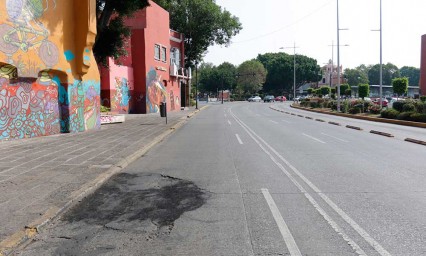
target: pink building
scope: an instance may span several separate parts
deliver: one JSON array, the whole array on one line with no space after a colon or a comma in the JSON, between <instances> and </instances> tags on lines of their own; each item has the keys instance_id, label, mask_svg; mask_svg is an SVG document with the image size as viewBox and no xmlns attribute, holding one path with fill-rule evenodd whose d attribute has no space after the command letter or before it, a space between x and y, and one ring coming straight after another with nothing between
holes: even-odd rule
<instances>
[{"instance_id":1,"label":"pink building","mask_svg":"<svg viewBox=\"0 0 426 256\"><path fill-rule=\"evenodd\" d=\"M112 112L125 113L158 113L161 102L167 102L167 111L175 111L189 105L191 70L184 68L184 35L169 29L169 13L150 0L150 6L136 13L133 18L127 20L126 24L131 27L132 34L128 42L128 56L116 61L109 59L109 69L101 68L101 91L102 105L110 107Z\"/></svg>"},{"instance_id":2,"label":"pink building","mask_svg":"<svg viewBox=\"0 0 426 256\"><path fill-rule=\"evenodd\" d=\"M426 35L423 35L421 41L422 39L421 46L421 57L420 76L420 87L419 94L422 95L426 95Z\"/></svg>"}]
</instances>

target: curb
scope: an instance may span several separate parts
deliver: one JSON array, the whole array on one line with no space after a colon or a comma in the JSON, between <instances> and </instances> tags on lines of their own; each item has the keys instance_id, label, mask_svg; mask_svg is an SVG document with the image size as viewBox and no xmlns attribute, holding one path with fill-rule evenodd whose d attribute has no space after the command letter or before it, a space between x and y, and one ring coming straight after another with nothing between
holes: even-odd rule
<instances>
[{"instance_id":1,"label":"curb","mask_svg":"<svg viewBox=\"0 0 426 256\"><path fill-rule=\"evenodd\" d=\"M298 106L294 106L291 103L290 107L297 109L313 112L337 116L341 116L356 119L371 121L377 122L394 124L407 126L423 128L426 128L426 123L407 121L391 119L380 118L364 116L358 116L349 114L332 112L326 112L313 109L303 108Z\"/></svg>"},{"instance_id":2,"label":"curb","mask_svg":"<svg viewBox=\"0 0 426 256\"><path fill-rule=\"evenodd\" d=\"M94 192L114 175L120 172L131 163L138 159L148 152L153 147L186 123L187 119L193 116L200 111L209 106L205 106L200 109L191 113L186 117L180 118L177 123L156 137L148 144L115 164L105 172L101 174L94 180L85 184L78 190L72 193L68 202L63 207L51 207L39 218L27 225L24 230L21 230L7 237L7 238L0 242L0 256L6 256L11 254L15 249L24 244L41 232L46 225L58 217L69 209Z\"/></svg>"},{"instance_id":3,"label":"curb","mask_svg":"<svg viewBox=\"0 0 426 256\"><path fill-rule=\"evenodd\" d=\"M329 121L328 123L333 125L340 126L341 126L341 124L336 122Z\"/></svg>"},{"instance_id":4,"label":"curb","mask_svg":"<svg viewBox=\"0 0 426 256\"><path fill-rule=\"evenodd\" d=\"M410 138L406 138L405 141L414 143L422 145L425 145L426 147L426 141L418 140Z\"/></svg>"},{"instance_id":5,"label":"curb","mask_svg":"<svg viewBox=\"0 0 426 256\"><path fill-rule=\"evenodd\" d=\"M393 137L395 136L389 133L382 132L374 130L371 130L370 133L371 133L384 136L389 137Z\"/></svg>"},{"instance_id":6,"label":"curb","mask_svg":"<svg viewBox=\"0 0 426 256\"><path fill-rule=\"evenodd\" d=\"M364 130L360 127L353 126L349 125L346 125L346 128L354 129L357 130L361 130L359 131Z\"/></svg>"}]
</instances>

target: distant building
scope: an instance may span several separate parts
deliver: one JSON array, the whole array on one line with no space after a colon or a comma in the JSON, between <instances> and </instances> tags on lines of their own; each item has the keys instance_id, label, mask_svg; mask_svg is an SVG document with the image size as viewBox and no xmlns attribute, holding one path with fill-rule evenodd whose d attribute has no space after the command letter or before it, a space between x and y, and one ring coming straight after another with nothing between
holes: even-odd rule
<instances>
[{"instance_id":1,"label":"distant building","mask_svg":"<svg viewBox=\"0 0 426 256\"><path fill-rule=\"evenodd\" d=\"M426 34L421 37L421 56L420 75L420 95L426 95Z\"/></svg>"},{"instance_id":2,"label":"distant building","mask_svg":"<svg viewBox=\"0 0 426 256\"><path fill-rule=\"evenodd\" d=\"M335 64L330 60L329 59L329 63L325 65L321 68L322 76L321 80L317 83L319 87L325 86L336 87L336 86L338 82L338 72L337 65L333 65ZM343 74L343 69L341 64L340 67L340 84L345 83L345 80Z\"/></svg>"},{"instance_id":3,"label":"distant building","mask_svg":"<svg viewBox=\"0 0 426 256\"><path fill-rule=\"evenodd\" d=\"M126 24L131 27L132 34L127 47L128 56L122 58L115 62L109 58L109 69L101 68L101 96L102 104L111 108L111 112L126 113L158 113L161 102L166 102L168 111L176 111L189 106L190 94L191 69L184 69L184 35L170 29L168 12L152 1L149 0L150 6L136 13L133 17L126 20Z\"/></svg>"}]
</instances>

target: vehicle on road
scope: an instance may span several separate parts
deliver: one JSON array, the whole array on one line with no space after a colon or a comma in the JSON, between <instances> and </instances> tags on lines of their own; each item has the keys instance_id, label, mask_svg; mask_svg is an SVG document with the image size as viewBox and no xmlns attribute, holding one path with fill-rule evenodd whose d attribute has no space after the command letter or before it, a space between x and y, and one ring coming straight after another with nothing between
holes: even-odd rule
<instances>
[{"instance_id":1,"label":"vehicle on road","mask_svg":"<svg viewBox=\"0 0 426 256\"><path fill-rule=\"evenodd\" d=\"M382 99L382 107L387 107L388 105L388 100L386 99ZM379 105L381 103L379 102L380 100L378 97L376 100L375 98L372 102L375 104Z\"/></svg>"},{"instance_id":2,"label":"vehicle on road","mask_svg":"<svg viewBox=\"0 0 426 256\"><path fill-rule=\"evenodd\" d=\"M272 95L268 95L264 97L263 101L266 102L274 102L275 101L275 97Z\"/></svg>"},{"instance_id":3,"label":"vehicle on road","mask_svg":"<svg viewBox=\"0 0 426 256\"><path fill-rule=\"evenodd\" d=\"M248 101L251 102L260 102L261 100L262 99L258 96L253 96L249 98Z\"/></svg>"},{"instance_id":4,"label":"vehicle on road","mask_svg":"<svg viewBox=\"0 0 426 256\"><path fill-rule=\"evenodd\" d=\"M278 96L275 98L275 101L283 102L288 100L286 98L285 96Z\"/></svg>"}]
</instances>

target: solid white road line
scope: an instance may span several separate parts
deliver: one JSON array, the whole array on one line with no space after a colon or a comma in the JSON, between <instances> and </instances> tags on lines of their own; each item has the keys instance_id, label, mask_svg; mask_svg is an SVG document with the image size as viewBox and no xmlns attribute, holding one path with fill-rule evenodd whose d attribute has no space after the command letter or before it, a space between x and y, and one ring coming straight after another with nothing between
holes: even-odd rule
<instances>
[{"instance_id":1,"label":"solid white road line","mask_svg":"<svg viewBox=\"0 0 426 256\"><path fill-rule=\"evenodd\" d=\"M275 124L278 124L278 122L272 120L268 120L271 122Z\"/></svg>"},{"instance_id":2,"label":"solid white road line","mask_svg":"<svg viewBox=\"0 0 426 256\"><path fill-rule=\"evenodd\" d=\"M329 135L325 133L320 133L326 136L330 137L343 142L350 142L348 141L344 140L331 135Z\"/></svg>"},{"instance_id":3,"label":"solid white road line","mask_svg":"<svg viewBox=\"0 0 426 256\"><path fill-rule=\"evenodd\" d=\"M228 124L231 125L231 123L228 119Z\"/></svg>"},{"instance_id":4,"label":"solid white road line","mask_svg":"<svg viewBox=\"0 0 426 256\"><path fill-rule=\"evenodd\" d=\"M285 243L290 253L290 255L299 256L303 256L302 255L290 231L279 210L268 190L269 189L262 188L261 190L266 200L274 218L277 224Z\"/></svg>"},{"instance_id":5,"label":"solid white road line","mask_svg":"<svg viewBox=\"0 0 426 256\"><path fill-rule=\"evenodd\" d=\"M312 139L321 143L325 144L325 142L314 137L306 134L304 133L302 133L303 135Z\"/></svg>"},{"instance_id":6,"label":"solid white road line","mask_svg":"<svg viewBox=\"0 0 426 256\"><path fill-rule=\"evenodd\" d=\"M273 148L235 115L231 113L233 117L237 122L249 135L277 165L286 175L304 194L319 213L324 217L337 233L341 235L356 252L360 255L366 255L364 251L348 236L347 236L325 211L319 206L309 193L307 193L304 189L286 169L272 157L272 156L259 141L259 140L263 143L292 170L300 178L317 194L343 219L368 243L382 256L390 256L391 254L385 249L348 215L307 178L302 174L287 160L282 156ZM257 140L254 136L258 138Z\"/></svg>"},{"instance_id":7,"label":"solid white road line","mask_svg":"<svg viewBox=\"0 0 426 256\"><path fill-rule=\"evenodd\" d=\"M241 139L238 134L235 134L238 141L242 146L243 143Z\"/></svg>"}]
</instances>

